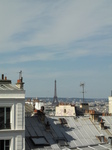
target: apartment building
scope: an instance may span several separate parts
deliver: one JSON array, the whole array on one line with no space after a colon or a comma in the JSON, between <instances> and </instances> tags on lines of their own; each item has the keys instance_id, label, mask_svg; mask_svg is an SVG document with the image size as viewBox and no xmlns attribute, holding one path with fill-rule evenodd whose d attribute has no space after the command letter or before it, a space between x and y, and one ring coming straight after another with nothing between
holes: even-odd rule
<instances>
[{"instance_id":1,"label":"apartment building","mask_svg":"<svg viewBox=\"0 0 112 150\"><path fill-rule=\"evenodd\" d=\"M23 88L23 84L24 84L22 80L23 80L22 76L19 77L19 81L18 79L16 85L12 85L11 80L8 80L2 73L2 76L0 80L0 150L25 150L25 92Z\"/></svg>"}]
</instances>

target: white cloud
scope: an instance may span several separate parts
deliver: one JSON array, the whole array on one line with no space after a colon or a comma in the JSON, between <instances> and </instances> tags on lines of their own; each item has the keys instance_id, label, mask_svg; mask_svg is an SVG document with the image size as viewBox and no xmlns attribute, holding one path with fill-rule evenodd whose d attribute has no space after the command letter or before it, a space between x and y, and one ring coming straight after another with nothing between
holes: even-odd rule
<instances>
[{"instance_id":1,"label":"white cloud","mask_svg":"<svg viewBox=\"0 0 112 150\"><path fill-rule=\"evenodd\" d=\"M50 80L55 78L67 83L63 84L64 89L60 89L60 93L66 89L66 92L62 92L67 95L74 95L73 88L77 89L76 82L79 87L80 81L85 81L90 88L94 89L102 87L104 88L103 84L101 85L96 83L102 83L106 82L105 86L111 89L111 61L110 57L106 57L112 55L112 38L111 34L112 30L112 8L112 1L110 0L91 0L50 0L40 1L42 0L34 1L25 1L21 0L17 1L10 1L4 2L6 1L0 1L0 60L1 72L7 73L8 78L16 81L19 71L23 69L23 76L26 82L26 88L30 90L30 94L34 92L30 89L40 90L40 95L43 95L43 86L44 84L44 89L48 89L48 83L53 81ZM105 56L104 63L102 58L92 57L97 55L98 56ZM88 56L81 61L80 57L84 57ZM102 96L102 92L98 92L97 94ZM96 93L92 93L94 98L96 95ZM45 86L44 80L47 84ZM37 87L37 81L39 86ZM76 65L75 62L75 58L76 60ZM35 95L37 94L35 91ZM30 86L28 85L33 84Z\"/></svg>"},{"instance_id":2,"label":"white cloud","mask_svg":"<svg viewBox=\"0 0 112 150\"><path fill-rule=\"evenodd\" d=\"M95 35L102 27L105 27L112 24L111 13L111 6L112 4L110 0L109 2L111 3L106 4L106 1L92 1L88 0L82 1L78 0L80 1L58 1L50 2L52 1L44 2L39 1L35 2L33 1L23 2L23 1L4 3L6 2L2 2L0 6L0 16L1 20L0 29L0 43L1 41L0 48L0 52L7 51L17 50L17 51L22 48L30 46L30 47L37 46L55 46L61 47L61 51L62 50L72 42L76 42L77 40L84 39L91 36ZM15 36L16 35L20 36L21 40L21 41L17 38L16 40ZM29 34L25 37L29 37L28 39L24 37L24 34ZM20 34L23 33L23 35Z\"/></svg>"},{"instance_id":3,"label":"white cloud","mask_svg":"<svg viewBox=\"0 0 112 150\"><path fill-rule=\"evenodd\" d=\"M1 60L4 60L0 62L0 64L9 64L22 63L26 62L39 61L47 61L58 60L62 60L74 58L74 59L79 57L84 56L90 55L90 52L88 50L84 50L80 49L76 50L72 49L74 50L65 50L63 53L58 51L56 52L50 52L44 51L46 52L41 52L30 54L25 54L13 56L13 60L10 56L3 59Z\"/></svg>"}]
</instances>

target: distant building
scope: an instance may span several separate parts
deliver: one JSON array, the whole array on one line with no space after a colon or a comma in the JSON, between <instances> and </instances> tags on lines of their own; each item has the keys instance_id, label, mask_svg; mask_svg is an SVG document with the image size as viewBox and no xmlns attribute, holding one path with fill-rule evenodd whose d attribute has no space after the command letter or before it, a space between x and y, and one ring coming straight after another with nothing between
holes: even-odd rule
<instances>
[{"instance_id":1,"label":"distant building","mask_svg":"<svg viewBox=\"0 0 112 150\"><path fill-rule=\"evenodd\" d=\"M81 109L89 111L89 107L88 103L81 103L80 106Z\"/></svg>"},{"instance_id":2,"label":"distant building","mask_svg":"<svg viewBox=\"0 0 112 150\"><path fill-rule=\"evenodd\" d=\"M25 103L33 106L33 100L29 99L27 99L27 101Z\"/></svg>"},{"instance_id":3,"label":"distant building","mask_svg":"<svg viewBox=\"0 0 112 150\"><path fill-rule=\"evenodd\" d=\"M44 107L44 102L41 100L34 100L35 105L35 109L38 110L40 110L43 105Z\"/></svg>"},{"instance_id":4,"label":"distant building","mask_svg":"<svg viewBox=\"0 0 112 150\"><path fill-rule=\"evenodd\" d=\"M7 77L4 78L4 76L2 73L2 79L0 79L0 150L25 150L25 92L23 88L22 76L19 80L18 79L17 86L11 84L11 80L7 80Z\"/></svg>"},{"instance_id":5,"label":"distant building","mask_svg":"<svg viewBox=\"0 0 112 150\"><path fill-rule=\"evenodd\" d=\"M60 103L57 107L56 105L55 112L55 116L76 116L75 107L76 106L68 104Z\"/></svg>"},{"instance_id":6,"label":"distant building","mask_svg":"<svg viewBox=\"0 0 112 150\"><path fill-rule=\"evenodd\" d=\"M112 96L110 96L109 98L108 96L109 104L109 113L112 114Z\"/></svg>"}]
</instances>

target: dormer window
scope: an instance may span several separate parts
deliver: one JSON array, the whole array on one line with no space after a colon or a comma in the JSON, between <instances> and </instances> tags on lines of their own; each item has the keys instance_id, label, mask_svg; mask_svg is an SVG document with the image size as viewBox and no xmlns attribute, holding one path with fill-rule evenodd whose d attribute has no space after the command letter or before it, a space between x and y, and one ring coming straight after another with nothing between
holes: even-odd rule
<instances>
[{"instance_id":1,"label":"dormer window","mask_svg":"<svg viewBox=\"0 0 112 150\"><path fill-rule=\"evenodd\" d=\"M0 107L0 129L10 129L11 128L10 125L10 107Z\"/></svg>"}]
</instances>

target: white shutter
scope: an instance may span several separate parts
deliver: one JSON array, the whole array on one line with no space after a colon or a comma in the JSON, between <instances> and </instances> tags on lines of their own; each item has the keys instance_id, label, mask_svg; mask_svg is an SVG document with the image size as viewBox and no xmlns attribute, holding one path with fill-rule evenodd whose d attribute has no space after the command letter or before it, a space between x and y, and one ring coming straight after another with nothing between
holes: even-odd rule
<instances>
[{"instance_id":1,"label":"white shutter","mask_svg":"<svg viewBox=\"0 0 112 150\"><path fill-rule=\"evenodd\" d=\"M25 107L26 106L22 105L22 124L23 122L22 126L23 124L23 128L25 131Z\"/></svg>"},{"instance_id":2,"label":"white shutter","mask_svg":"<svg viewBox=\"0 0 112 150\"><path fill-rule=\"evenodd\" d=\"M20 134L18 137L17 135L16 142L16 150L22 150L22 144L23 146L22 137Z\"/></svg>"},{"instance_id":3,"label":"white shutter","mask_svg":"<svg viewBox=\"0 0 112 150\"><path fill-rule=\"evenodd\" d=\"M22 129L22 123L23 125L22 120L23 122L22 116L23 112L22 108L22 104L20 103L18 103L17 106L17 129Z\"/></svg>"}]
</instances>

